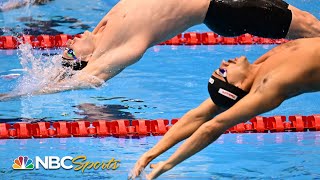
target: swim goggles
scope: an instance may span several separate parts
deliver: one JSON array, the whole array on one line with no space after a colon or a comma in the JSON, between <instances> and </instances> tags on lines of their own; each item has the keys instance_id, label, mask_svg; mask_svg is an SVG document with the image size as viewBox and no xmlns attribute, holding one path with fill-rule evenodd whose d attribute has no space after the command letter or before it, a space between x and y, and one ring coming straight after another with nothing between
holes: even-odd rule
<instances>
[{"instance_id":1,"label":"swim goggles","mask_svg":"<svg viewBox=\"0 0 320 180\"><path fill-rule=\"evenodd\" d=\"M216 74L224 78L224 79L229 85L227 78L227 70L222 68L218 68L215 72Z\"/></svg>"},{"instance_id":2,"label":"swim goggles","mask_svg":"<svg viewBox=\"0 0 320 180\"><path fill-rule=\"evenodd\" d=\"M73 60L78 61L78 58L77 58L73 49L65 48L65 49L67 52L67 56L73 58ZM67 60L71 60L69 59L62 56L62 59Z\"/></svg>"},{"instance_id":3,"label":"swim goggles","mask_svg":"<svg viewBox=\"0 0 320 180\"><path fill-rule=\"evenodd\" d=\"M73 59L66 58L62 56L63 61L62 62L62 66L65 67L70 67L74 70L80 70L84 68L88 63L89 62L79 60L76 56L74 51L72 50L74 49L66 48L65 49L67 52L67 56ZM74 62L70 61L73 60L74 60Z\"/></svg>"}]
</instances>

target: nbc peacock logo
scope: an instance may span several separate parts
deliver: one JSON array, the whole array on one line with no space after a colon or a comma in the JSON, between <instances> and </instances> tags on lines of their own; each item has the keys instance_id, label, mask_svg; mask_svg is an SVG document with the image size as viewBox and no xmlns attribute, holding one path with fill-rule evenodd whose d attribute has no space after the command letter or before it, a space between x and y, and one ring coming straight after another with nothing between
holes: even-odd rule
<instances>
[{"instance_id":1,"label":"nbc peacock logo","mask_svg":"<svg viewBox=\"0 0 320 180\"><path fill-rule=\"evenodd\" d=\"M34 165L32 159L28 158L28 156L20 156L14 160L14 164L12 166L13 169L18 170L30 170L34 169Z\"/></svg>"}]
</instances>

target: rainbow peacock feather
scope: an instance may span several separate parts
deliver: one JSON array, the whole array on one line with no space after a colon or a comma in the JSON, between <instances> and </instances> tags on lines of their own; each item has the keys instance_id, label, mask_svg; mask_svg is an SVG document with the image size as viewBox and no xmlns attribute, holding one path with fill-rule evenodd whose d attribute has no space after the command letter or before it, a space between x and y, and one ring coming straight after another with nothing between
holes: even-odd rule
<instances>
[{"instance_id":1,"label":"rainbow peacock feather","mask_svg":"<svg viewBox=\"0 0 320 180\"><path fill-rule=\"evenodd\" d=\"M33 162L32 159L28 158L28 156L20 156L14 160L14 164L12 166L13 169L20 170L30 170L34 169L34 164L31 162Z\"/></svg>"}]
</instances>

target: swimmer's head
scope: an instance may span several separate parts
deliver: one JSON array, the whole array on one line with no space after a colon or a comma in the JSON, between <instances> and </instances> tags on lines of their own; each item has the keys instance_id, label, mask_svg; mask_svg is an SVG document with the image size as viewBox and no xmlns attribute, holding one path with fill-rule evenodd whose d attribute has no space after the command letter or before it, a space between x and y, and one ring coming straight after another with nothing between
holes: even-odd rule
<instances>
[{"instance_id":1,"label":"swimmer's head","mask_svg":"<svg viewBox=\"0 0 320 180\"><path fill-rule=\"evenodd\" d=\"M84 33L79 36L81 37L75 37L74 39L70 40L67 41L67 46L62 55L62 60L63 58L62 65L64 66L71 67L75 70L80 70L84 68L87 64L94 50L94 36L91 32L87 31L84 32Z\"/></svg>"},{"instance_id":2,"label":"swimmer's head","mask_svg":"<svg viewBox=\"0 0 320 180\"><path fill-rule=\"evenodd\" d=\"M63 56L62 57L62 62L61 62L63 67L69 67L73 69L74 70L80 70L84 68L84 66L85 68L88 62L86 61L82 61L76 57L75 53L74 53L73 49L66 48L65 50L66 52L67 57Z\"/></svg>"},{"instance_id":3,"label":"swimmer's head","mask_svg":"<svg viewBox=\"0 0 320 180\"><path fill-rule=\"evenodd\" d=\"M219 68L221 69L225 69L228 73L228 82L236 86L241 86L242 82L246 79L249 74L251 65L248 60L245 56L241 56L241 57L230 59L227 61L225 61L223 60ZM221 78L221 76L218 76L218 78ZM214 74L216 74L215 72ZM222 80L224 80L223 78Z\"/></svg>"},{"instance_id":4,"label":"swimmer's head","mask_svg":"<svg viewBox=\"0 0 320 180\"><path fill-rule=\"evenodd\" d=\"M250 70L250 64L246 57L241 57L226 61L223 61L219 69L214 72L209 80L208 86L208 90L211 98L216 105L223 108L227 109L231 107L248 93L243 83L247 77Z\"/></svg>"}]
</instances>

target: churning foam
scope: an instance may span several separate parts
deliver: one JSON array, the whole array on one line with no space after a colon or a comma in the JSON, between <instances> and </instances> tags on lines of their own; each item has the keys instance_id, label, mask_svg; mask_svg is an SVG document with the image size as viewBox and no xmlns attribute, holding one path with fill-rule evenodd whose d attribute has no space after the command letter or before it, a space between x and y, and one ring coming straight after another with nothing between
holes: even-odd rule
<instances>
[{"instance_id":1,"label":"churning foam","mask_svg":"<svg viewBox=\"0 0 320 180\"><path fill-rule=\"evenodd\" d=\"M80 71L74 71L70 68L62 67L61 62L61 55L45 56L43 55L43 51L39 51L32 48L31 44L20 44L19 47L18 54L20 62L24 73L18 80L17 84L14 88L12 92L9 93L8 97L22 96L27 95L39 94L46 93L57 92L70 89L75 86L79 85L79 82L71 76L81 73ZM89 79L90 78L94 78L96 80L98 78L87 75ZM93 85L87 84L86 86L94 87ZM61 79L62 80L67 83L61 83ZM47 53L50 54L48 49Z\"/></svg>"}]
</instances>

